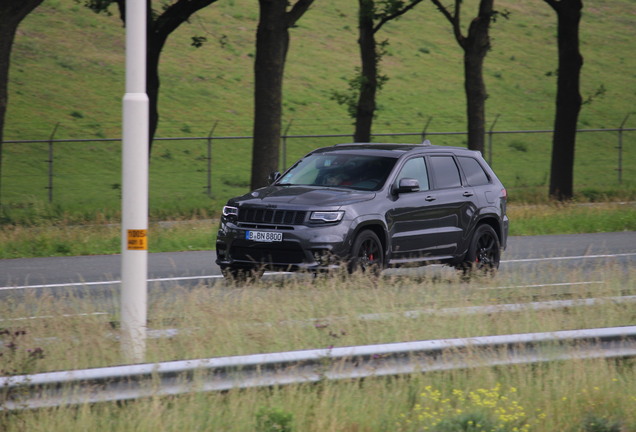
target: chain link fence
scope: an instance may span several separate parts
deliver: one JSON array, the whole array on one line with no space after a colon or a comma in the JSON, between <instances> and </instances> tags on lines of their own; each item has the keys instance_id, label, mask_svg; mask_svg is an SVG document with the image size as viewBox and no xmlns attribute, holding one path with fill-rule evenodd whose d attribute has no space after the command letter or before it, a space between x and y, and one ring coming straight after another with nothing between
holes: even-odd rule
<instances>
[{"instance_id":1,"label":"chain link fence","mask_svg":"<svg viewBox=\"0 0 636 432\"><path fill-rule=\"evenodd\" d=\"M120 205L121 189L121 139L55 139L55 129L48 140L8 140L3 143L0 185L0 204L15 207L52 203L65 208L115 208ZM252 137L248 136L213 136L214 127L208 137L156 138L153 145L150 167L150 208L164 206L210 206L210 200L224 200L231 196L248 192L250 181ZM575 174L576 190L604 190L616 188L633 188L636 184L636 128L624 128L625 121L616 129L580 129L577 135ZM553 130L494 130L495 121L487 133L485 156L509 190L548 187ZM352 136L344 134L293 135L287 130L282 138L280 160L281 171L313 148L352 141ZM466 146L466 132L428 132L425 127L423 132L374 134L373 142L419 143L426 138L439 145Z\"/></svg>"}]
</instances>

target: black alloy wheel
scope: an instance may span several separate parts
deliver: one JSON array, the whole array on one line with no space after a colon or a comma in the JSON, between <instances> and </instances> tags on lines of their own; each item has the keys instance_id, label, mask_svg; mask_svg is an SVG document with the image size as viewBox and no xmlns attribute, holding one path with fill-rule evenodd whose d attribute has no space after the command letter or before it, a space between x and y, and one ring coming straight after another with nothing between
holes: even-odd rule
<instances>
[{"instance_id":1,"label":"black alloy wheel","mask_svg":"<svg viewBox=\"0 0 636 432\"><path fill-rule=\"evenodd\" d=\"M358 234L353 244L351 252L351 258L349 264L349 272L353 273L357 271L366 272L379 275L384 267L384 251L381 243L377 235L372 230L364 230Z\"/></svg>"},{"instance_id":2,"label":"black alloy wheel","mask_svg":"<svg viewBox=\"0 0 636 432\"><path fill-rule=\"evenodd\" d=\"M499 238L494 230L490 225L482 224L475 231L468 251L465 260L459 268L464 271L465 275L476 274L486 275L495 273L499 267L501 250Z\"/></svg>"}]
</instances>

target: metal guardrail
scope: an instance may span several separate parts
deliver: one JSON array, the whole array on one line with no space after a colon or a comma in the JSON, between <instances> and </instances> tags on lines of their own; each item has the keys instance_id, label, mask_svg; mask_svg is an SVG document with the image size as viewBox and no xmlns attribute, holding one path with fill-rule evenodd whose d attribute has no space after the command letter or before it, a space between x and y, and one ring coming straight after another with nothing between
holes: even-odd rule
<instances>
[{"instance_id":1,"label":"metal guardrail","mask_svg":"<svg viewBox=\"0 0 636 432\"><path fill-rule=\"evenodd\" d=\"M636 326L621 327L436 340L286 352L132 365L6 377L0 377L0 397L5 394L5 400L0 399L0 410L30 409L88 403L129 400L152 396L173 395L195 392L204 392L318 382L325 380L354 379L498 365L508 365L578 359L636 357Z\"/></svg>"}]
</instances>

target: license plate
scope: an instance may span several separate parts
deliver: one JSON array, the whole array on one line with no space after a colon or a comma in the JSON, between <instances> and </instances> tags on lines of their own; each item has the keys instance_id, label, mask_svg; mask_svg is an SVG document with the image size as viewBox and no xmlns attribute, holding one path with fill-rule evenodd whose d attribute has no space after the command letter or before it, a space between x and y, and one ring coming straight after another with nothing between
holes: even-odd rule
<instances>
[{"instance_id":1,"label":"license plate","mask_svg":"<svg viewBox=\"0 0 636 432\"><path fill-rule=\"evenodd\" d=\"M278 232L256 231L246 231L245 239L260 242L282 242L283 238L282 233Z\"/></svg>"}]
</instances>

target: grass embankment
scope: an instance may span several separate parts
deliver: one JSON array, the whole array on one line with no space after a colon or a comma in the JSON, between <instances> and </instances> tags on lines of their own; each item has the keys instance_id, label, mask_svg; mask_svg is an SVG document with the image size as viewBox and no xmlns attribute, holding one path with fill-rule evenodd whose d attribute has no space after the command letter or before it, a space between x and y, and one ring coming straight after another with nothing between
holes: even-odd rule
<instances>
[{"instance_id":1,"label":"grass embankment","mask_svg":"<svg viewBox=\"0 0 636 432\"><path fill-rule=\"evenodd\" d=\"M636 372L631 361L572 360L563 362L431 373L420 375L283 387L264 390L237 390L222 394L194 394L177 397L154 398L122 404L94 404L0 415L0 425L7 431L118 430L145 431L210 430L272 432L276 430L311 432L338 431L458 431L537 432L624 431L636 429L636 387ZM149 325L151 329L177 328L183 332L169 338L147 339L147 358L149 362L391 342L618 326L633 322L633 305L608 301L595 306L496 312L487 315L422 313L418 315L403 312L523 302L528 300L528 287L513 288L528 275L514 274L467 284L451 276L431 280L392 276L376 281L364 277L272 280L236 288L220 283L150 296ZM103 299L75 298L71 295L64 300L38 295L1 303L0 314L5 320L36 314L49 317L13 322L27 333L17 340L18 352L40 347L45 357L30 365L32 372L116 365L120 363L120 348L109 321L117 316L89 314L110 309ZM598 283L588 289L544 286L532 289L532 301L627 295L635 295L635 272L620 273L605 265L589 270ZM492 424L492 428L461 428L455 423L461 420ZM5 368L25 366L24 358L5 356ZM573 272L563 275L564 280L578 281L583 275ZM284 423L285 429L267 427L267 419ZM361 319L362 314L387 314L373 319ZM606 424L607 429L589 428L588 423Z\"/></svg>"},{"instance_id":2,"label":"grass embankment","mask_svg":"<svg viewBox=\"0 0 636 432\"><path fill-rule=\"evenodd\" d=\"M92 224L75 220L61 223L39 219L34 225L5 225L0 228L0 259L27 257L68 256L106 254L115 254L121 252L120 228L118 224L112 223ZM510 235L568 234L636 230L636 205L632 203L598 203L594 204L577 204L509 205L508 213L511 220ZM209 250L214 248L218 221L209 219L190 219L169 223L151 223L149 229L149 252L167 252L197 250Z\"/></svg>"},{"instance_id":3,"label":"grass embankment","mask_svg":"<svg viewBox=\"0 0 636 432\"><path fill-rule=\"evenodd\" d=\"M113 16L96 15L73 0L47 0L22 22L13 48L5 140L47 140L55 128L55 139L117 138L121 136L121 100L124 90L124 30L113 4ZM207 137L214 126L214 138L251 136L253 111L253 64L258 8L254 3L220 1L203 10L172 34L162 52L159 137ZM390 40L380 70L390 78L380 93L373 133L415 133L409 137L387 136L375 141L421 142L419 135L428 123L427 132L460 132L466 129L462 55L447 21L430 2L423 2L399 20L384 25L377 40ZM343 108L331 99L332 91L344 91L359 62L357 39L357 2L322 0L314 4L293 29L286 69L282 120L290 135L349 134L339 139L288 138L284 167L314 148L348 141L354 129ZM543 2L524 0L502 5L511 15L492 24L492 46L483 68L488 94L486 123L496 131L551 130L554 121L557 57L555 13ZM66 142L54 144L51 167L48 143L14 144L4 142L1 199L14 220L52 194L52 202L64 212L79 214L117 214L121 204L120 142ZM211 197L207 195L208 139L154 142L150 168L150 210L155 220L188 219L204 210L216 213L228 198L244 193L250 183L251 139L214 140L212 150ZM632 56L635 4L632 0L608 0L585 6L581 27L581 49L585 59L580 88L585 100L603 87L605 93L584 105L579 118L580 129L617 128L636 105L636 56ZM618 178L617 132L578 134L574 177L576 198L599 201L598 195L634 194L636 179L636 154L632 132L623 133L622 184ZM492 164L499 177L519 203L534 194L546 197L550 170L551 133L492 135ZM429 135L432 143L465 146L466 136L460 135ZM466 27L477 11L477 1L464 5L462 21ZM192 35L205 35L209 40L200 50L191 46ZM48 168L52 168L52 191L49 187ZM624 127L634 126L633 114Z\"/></svg>"}]
</instances>

